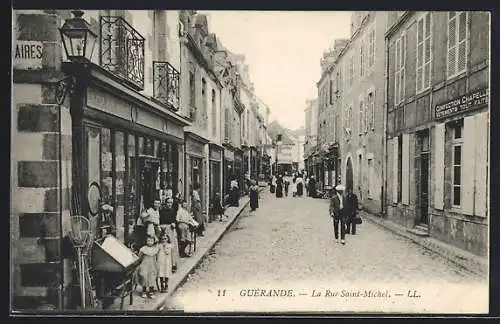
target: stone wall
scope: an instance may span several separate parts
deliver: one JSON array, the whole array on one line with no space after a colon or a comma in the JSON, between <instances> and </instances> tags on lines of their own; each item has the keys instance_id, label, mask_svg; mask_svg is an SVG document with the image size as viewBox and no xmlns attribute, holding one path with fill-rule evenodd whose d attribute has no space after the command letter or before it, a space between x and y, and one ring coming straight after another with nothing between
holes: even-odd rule
<instances>
[{"instance_id":1,"label":"stone wall","mask_svg":"<svg viewBox=\"0 0 500 324\"><path fill-rule=\"evenodd\" d=\"M63 292L61 284L66 285L70 283L69 262L62 258L62 239L67 233L71 201L71 123L68 100L61 106L57 105L55 98L55 80L60 77L61 47L58 29L61 20L57 15L38 11L23 12L18 10L15 14L14 40L40 41L43 45L42 69L32 70L14 70L14 77L11 128L11 235L12 257L11 261L13 305L14 309L30 309L49 304L56 308L62 302L59 295Z\"/></svg>"}]
</instances>

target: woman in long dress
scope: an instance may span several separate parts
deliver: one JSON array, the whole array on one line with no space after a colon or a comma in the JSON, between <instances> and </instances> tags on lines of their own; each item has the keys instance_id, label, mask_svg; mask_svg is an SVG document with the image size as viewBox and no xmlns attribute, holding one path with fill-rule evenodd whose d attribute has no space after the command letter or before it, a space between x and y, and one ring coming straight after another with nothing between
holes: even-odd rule
<instances>
[{"instance_id":1,"label":"woman in long dress","mask_svg":"<svg viewBox=\"0 0 500 324\"><path fill-rule=\"evenodd\" d=\"M297 176L296 183L296 189L297 195L298 197L302 197L303 193L303 180L300 174Z\"/></svg>"},{"instance_id":2,"label":"woman in long dress","mask_svg":"<svg viewBox=\"0 0 500 324\"><path fill-rule=\"evenodd\" d=\"M236 179L233 179L230 184L230 205L236 207L240 206L239 205L239 188L238 183Z\"/></svg>"},{"instance_id":3,"label":"woman in long dress","mask_svg":"<svg viewBox=\"0 0 500 324\"><path fill-rule=\"evenodd\" d=\"M276 182L276 197L278 198L282 198L283 196L283 179L281 175L279 175Z\"/></svg>"},{"instance_id":4,"label":"woman in long dress","mask_svg":"<svg viewBox=\"0 0 500 324\"><path fill-rule=\"evenodd\" d=\"M183 201L179 206L176 217L179 243L180 255L182 257L189 257L189 255L185 252L187 245L191 243L190 232L190 226L196 225L197 223L188 211L187 208L187 201Z\"/></svg>"},{"instance_id":5,"label":"woman in long dress","mask_svg":"<svg viewBox=\"0 0 500 324\"><path fill-rule=\"evenodd\" d=\"M253 180L251 181L250 192L250 205L251 211L255 211L255 209L259 207L258 203L259 195L259 188L256 183L257 182Z\"/></svg>"},{"instance_id":6,"label":"woman in long dress","mask_svg":"<svg viewBox=\"0 0 500 324\"><path fill-rule=\"evenodd\" d=\"M276 190L277 180L275 175L273 175L271 180L270 187L270 193L275 193Z\"/></svg>"},{"instance_id":7,"label":"woman in long dress","mask_svg":"<svg viewBox=\"0 0 500 324\"><path fill-rule=\"evenodd\" d=\"M297 195L297 188L296 177L294 176L290 185L290 189L292 194L292 197L296 197Z\"/></svg>"},{"instance_id":8,"label":"woman in long dress","mask_svg":"<svg viewBox=\"0 0 500 324\"><path fill-rule=\"evenodd\" d=\"M199 229L198 235L200 236L204 236L205 225L205 221L202 209L201 199L200 198L197 190L193 190L192 201L191 211L194 216L194 218L199 224L198 231Z\"/></svg>"}]
</instances>

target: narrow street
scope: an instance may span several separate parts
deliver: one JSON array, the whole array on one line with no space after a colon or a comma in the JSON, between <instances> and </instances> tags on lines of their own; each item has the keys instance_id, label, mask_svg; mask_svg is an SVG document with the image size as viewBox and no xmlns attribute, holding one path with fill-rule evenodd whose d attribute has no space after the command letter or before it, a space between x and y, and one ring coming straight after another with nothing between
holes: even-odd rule
<instances>
[{"instance_id":1,"label":"narrow street","mask_svg":"<svg viewBox=\"0 0 500 324\"><path fill-rule=\"evenodd\" d=\"M274 288L288 285L305 287L310 286L312 282L319 282L318 287L329 285L325 283L341 282L346 287L361 283L373 283L380 287L393 284L410 288L432 285L433 290L447 289L459 285L485 283L482 279L465 272L454 264L424 249L408 240L386 231L367 221L358 227L358 233L354 236L346 235L346 246L336 243L333 237L333 227L327 213L328 207L328 200L305 198L291 198L277 199L266 191L260 202L260 207L255 213L250 213L247 208L210 254L180 288L173 295L165 310L173 310L195 308L199 311L214 311L213 306L193 305L186 305L185 300L197 296L199 303L204 293L217 294L217 290L234 288L234 294L240 299L240 289L252 289L265 286ZM244 310L252 310L248 304Z\"/></svg>"}]
</instances>

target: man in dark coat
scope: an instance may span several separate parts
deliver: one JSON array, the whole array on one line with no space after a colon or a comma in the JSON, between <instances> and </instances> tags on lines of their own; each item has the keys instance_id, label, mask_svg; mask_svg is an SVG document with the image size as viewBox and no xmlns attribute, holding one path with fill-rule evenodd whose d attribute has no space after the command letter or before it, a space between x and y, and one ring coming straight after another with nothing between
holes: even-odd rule
<instances>
[{"instance_id":1,"label":"man in dark coat","mask_svg":"<svg viewBox=\"0 0 500 324\"><path fill-rule=\"evenodd\" d=\"M348 235L351 229L352 229L351 235L355 235L356 233L356 224L354 221L358 211L358 200L357 196L354 192L353 194L352 188L347 188L347 194L345 200L346 227L346 232Z\"/></svg>"},{"instance_id":2,"label":"man in dark coat","mask_svg":"<svg viewBox=\"0 0 500 324\"><path fill-rule=\"evenodd\" d=\"M339 222L340 224L340 234L341 242L344 246L345 242L345 229L346 231L345 225L346 221L345 212L345 200L342 194L345 189L343 185L338 185L335 187L335 191L336 191L330 199L329 211L330 215L333 219L334 229L334 233L336 241L338 242L339 236Z\"/></svg>"}]
</instances>

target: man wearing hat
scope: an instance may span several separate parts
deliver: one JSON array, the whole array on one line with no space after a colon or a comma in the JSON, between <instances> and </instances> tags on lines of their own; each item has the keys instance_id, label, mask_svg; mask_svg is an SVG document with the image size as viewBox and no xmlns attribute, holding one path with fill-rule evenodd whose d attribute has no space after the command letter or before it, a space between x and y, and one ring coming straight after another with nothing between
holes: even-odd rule
<instances>
[{"instance_id":1,"label":"man wearing hat","mask_svg":"<svg viewBox=\"0 0 500 324\"><path fill-rule=\"evenodd\" d=\"M342 194L345 189L343 185L340 184L335 187L335 192L330 199L329 211L330 215L333 219L334 227L334 233L336 241L338 242L339 237L339 222L340 224L340 238L343 245L345 244L345 233L346 227L345 229L346 222L344 210L344 206L345 202L344 198Z\"/></svg>"}]
</instances>

